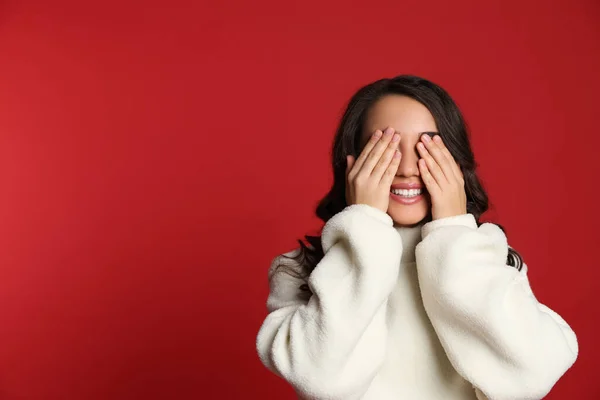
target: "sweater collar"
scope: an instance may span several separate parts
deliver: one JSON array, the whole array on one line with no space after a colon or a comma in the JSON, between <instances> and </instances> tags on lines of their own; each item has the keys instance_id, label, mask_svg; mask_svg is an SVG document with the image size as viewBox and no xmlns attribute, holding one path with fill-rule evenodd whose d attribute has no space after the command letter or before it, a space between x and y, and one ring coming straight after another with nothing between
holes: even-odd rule
<instances>
[{"instance_id":1,"label":"sweater collar","mask_svg":"<svg viewBox=\"0 0 600 400\"><path fill-rule=\"evenodd\" d=\"M412 226L401 226L394 224L394 227L401 237L403 248L403 252L402 256L401 263L409 262L413 262L416 260L415 255L415 250L416 246L422 239L422 228L426 221L422 221L417 224Z\"/></svg>"}]
</instances>

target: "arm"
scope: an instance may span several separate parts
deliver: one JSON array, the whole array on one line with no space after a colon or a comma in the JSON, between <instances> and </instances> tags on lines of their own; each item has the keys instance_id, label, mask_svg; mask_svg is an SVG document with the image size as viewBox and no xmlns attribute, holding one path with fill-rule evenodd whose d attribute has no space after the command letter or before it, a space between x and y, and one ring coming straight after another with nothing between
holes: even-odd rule
<instances>
[{"instance_id":1,"label":"arm","mask_svg":"<svg viewBox=\"0 0 600 400\"><path fill-rule=\"evenodd\" d=\"M506 265L508 246L506 237L499 227L488 222L478 227L472 213L435 220L424 225L422 229L423 240L416 248L418 271L423 300L427 313L454 368L480 392L490 399L539 399L545 396L557 381L574 362L578 353L578 344L575 334L560 316L536 300L529 285L525 263L521 271Z\"/></svg>"},{"instance_id":2,"label":"arm","mask_svg":"<svg viewBox=\"0 0 600 400\"><path fill-rule=\"evenodd\" d=\"M273 271L280 258L274 260L271 272L270 294L267 302L269 313L260 330L257 339L257 349L262 362L271 370L288 381L297 391L310 398L344 399L358 399L368 388L384 359L386 347L386 306L388 297L397 281L402 250L401 238L394 228L391 217L378 209L362 204L350 206L330 219L322 230L322 242L325 255L307 281L313 294L308 301L303 299L298 288L304 281L281 270Z\"/></svg>"}]
</instances>

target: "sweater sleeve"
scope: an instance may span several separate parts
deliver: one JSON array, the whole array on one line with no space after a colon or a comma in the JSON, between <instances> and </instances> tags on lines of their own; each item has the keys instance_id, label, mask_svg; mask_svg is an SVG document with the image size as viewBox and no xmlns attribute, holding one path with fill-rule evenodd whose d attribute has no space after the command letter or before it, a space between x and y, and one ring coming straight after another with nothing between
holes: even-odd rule
<instances>
[{"instance_id":1,"label":"sweater sleeve","mask_svg":"<svg viewBox=\"0 0 600 400\"><path fill-rule=\"evenodd\" d=\"M386 316L387 299L397 281L402 250L401 238L393 226L393 221L389 215L368 205L360 204L350 206L334 216L325 225L322 232L323 257L307 280L313 295L307 300L299 288L305 281L295 276L299 266L291 264L280 256L273 261L270 271L270 292L267 302L269 312L257 336L257 351L264 365L287 381L305 398L359 399L368 388L384 360L387 339ZM276 268L282 262L282 267Z\"/></svg>"},{"instance_id":2,"label":"sweater sleeve","mask_svg":"<svg viewBox=\"0 0 600 400\"><path fill-rule=\"evenodd\" d=\"M492 400L542 399L557 381L575 361L579 350L576 336L569 326L558 314L536 300L528 281L526 264L519 270L506 264L509 247L504 232L495 224L485 223L478 227L472 213L431 221L422 227L422 240L416 248L419 281L426 311L450 361L459 374L475 387L479 399L483 395Z\"/></svg>"}]
</instances>

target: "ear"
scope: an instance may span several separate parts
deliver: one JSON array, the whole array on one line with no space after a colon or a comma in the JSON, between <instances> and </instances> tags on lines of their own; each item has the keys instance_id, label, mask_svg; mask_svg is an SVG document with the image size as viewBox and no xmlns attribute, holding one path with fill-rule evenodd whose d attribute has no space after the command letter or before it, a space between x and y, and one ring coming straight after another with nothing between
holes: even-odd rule
<instances>
[{"instance_id":1,"label":"ear","mask_svg":"<svg viewBox=\"0 0 600 400\"><path fill-rule=\"evenodd\" d=\"M347 155L346 158L347 162L346 175L348 175L348 174L352 168L352 167L354 164L355 160L353 156L351 155Z\"/></svg>"}]
</instances>

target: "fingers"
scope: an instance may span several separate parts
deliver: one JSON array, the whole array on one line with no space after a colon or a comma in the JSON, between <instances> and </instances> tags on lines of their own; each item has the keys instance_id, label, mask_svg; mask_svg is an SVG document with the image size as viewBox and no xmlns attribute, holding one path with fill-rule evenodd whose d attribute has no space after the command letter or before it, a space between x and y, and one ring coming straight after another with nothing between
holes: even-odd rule
<instances>
[{"instance_id":1,"label":"fingers","mask_svg":"<svg viewBox=\"0 0 600 400\"><path fill-rule=\"evenodd\" d=\"M425 146L421 142L417 146L427 169L427 173L436 180L439 185L452 182L457 182L461 185L464 185L464 177L459 165L444 144L440 136L436 135L433 139L429 138L422 138Z\"/></svg>"},{"instance_id":2,"label":"fingers","mask_svg":"<svg viewBox=\"0 0 600 400\"><path fill-rule=\"evenodd\" d=\"M449 161L450 167L455 177L459 182L464 183L464 179L463 174L460 167L443 142L440 136L436 135L433 140L437 145Z\"/></svg>"},{"instance_id":3,"label":"fingers","mask_svg":"<svg viewBox=\"0 0 600 400\"><path fill-rule=\"evenodd\" d=\"M353 172L357 172L361 170L362 166L372 150L379 141L383 134L382 130L376 130L371 137L359 155L359 156L355 161L353 165L355 167Z\"/></svg>"},{"instance_id":4,"label":"fingers","mask_svg":"<svg viewBox=\"0 0 600 400\"><path fill-rule=\"evenodd\" d=\"M378 183L382 178L386 172L398 148L400 141L400 134L394 133L387 147L379 159L371 174Z\"/></svg>"},{"instance_id":5,"label":"fingers","mask_svg":"<svg viewBox=\"0 0 600 400\"><path fill-rule=\"evenodd\" d=\"M394 136L394 128L388 127L379 141L375 145L366 158L363 164L360 168L361 173L369 176L372 174L373 170L388 147L391 141Z\"/></svg>"},{"instance_id":6,"label":"fingers","mask_svg":"<svg viewBox=\"0 0 600 400\"><path fill-rule=\"evenodd\" d=\"M448 181L444 174L442 170L435 159L431 155L425 147L423 143L419 142L417 145L417 148L422 158L419 162L424 162L427 168L428 172L435 180L439 185L445 185Z\"/></svg>"},{"instance_id":7,"label":"fingers","mask_svg":"<svg viewBox=\"0 0 600 400\"><path fill-rule=\"evenodd\" d=\"M427 163L427 167L433 176L438 182L440 185L455 180L455 175L449 160L437 144L438 138L434 142L429 135L421 135L421 142L416 145L420 154ZM455 159L450 156L452 161Z\"/></svg>"},{"instance_id":8,"label":"fingers","mask_svg":"<svg viewBox=\"0 0 600 400\"><path fill-rule=\"evenodd\" d=\"M393 152L392 159L385 171L381 180L381 184L386 186L387 188L391 187L393 180L397 172L401 159L402 155L398 149L395 149Z\"/></svg>"},{"instance_id":9,"label":"fingers","mask_svg":"<svg viewBox=\"0 0 600 400\"><path fill-rule=\"evenodd\" d=\"M425 184L428 192L431 194L439 193L440 187L428 168L426 161L423 159L418 160L418 165L420 170L421 178Z\"/></svg>"}]
</instances>

